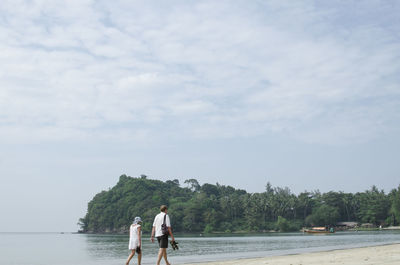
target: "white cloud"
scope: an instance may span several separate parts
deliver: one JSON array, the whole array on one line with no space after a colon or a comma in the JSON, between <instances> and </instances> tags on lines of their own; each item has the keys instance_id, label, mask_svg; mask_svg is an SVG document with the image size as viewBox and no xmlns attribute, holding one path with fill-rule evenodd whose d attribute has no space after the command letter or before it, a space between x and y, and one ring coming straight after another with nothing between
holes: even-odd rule
<instances>
[{"instance_id":1,"label":"white cloud","mask_svg":"<svg viewBox=\"0 0 400 265\"><path fill-rule=\"evenodd\" d=\"M240 2L235 5L224 1L169 5L134 2L50 1L20 2L17 6L5 1L0 7L0 50L0 131L3 139L65 138L112 137L124 135L123 139L161 135L160 128L164 128L162 134L177 137L204 137L211 138L261 135L270 132L282 133L307 141L330 142L366 141L380 136L388 131L399 131L399 90L400 50L398 37L393 36L391 21L381 18L373 25L365 12L357 22L344 20L346 27L336 21L337 7L319 7L306 2L293 3L269 2ZM396 5L390 12L395 12L400 8ZM381 7L372 5L368 10Z\"/></svg>"}]
</instances>

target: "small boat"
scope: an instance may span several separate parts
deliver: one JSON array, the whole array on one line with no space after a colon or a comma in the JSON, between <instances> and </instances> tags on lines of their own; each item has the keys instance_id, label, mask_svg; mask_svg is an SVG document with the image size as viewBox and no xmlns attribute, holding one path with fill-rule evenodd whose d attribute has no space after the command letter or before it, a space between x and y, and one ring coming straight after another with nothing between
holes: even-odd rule
<instances>
[{"instance_id":1,"label":"small boat","mask_svg":"<svg viewBox=\"0 0 400 265\"><path fill-rule=\"evenodd\" d=\"M309 229L305 229L304 232L318 234L324 234L335 233L335 232L334 228L330 228L330 229L326 227L313 227Z\"/></svg>"}]
</instances>

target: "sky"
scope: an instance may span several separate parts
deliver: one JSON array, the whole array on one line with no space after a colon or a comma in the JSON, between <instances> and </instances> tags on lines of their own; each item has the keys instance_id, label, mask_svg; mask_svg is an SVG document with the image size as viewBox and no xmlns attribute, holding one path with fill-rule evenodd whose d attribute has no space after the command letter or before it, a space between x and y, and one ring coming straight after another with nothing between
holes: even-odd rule
<instances>
[{"instance_id":1,"label":"sky","mask_svg":"<svg viewBox=\"0 0 400 265\"><path fill-rule=\"evenodd\" d=\"M25 0L1 0L0 8L0 232L78 231L77 220L85 215L88 202L99 192L114 186L122 173L134 177L144 174L153 179L166 180L178 179L183 187L186 179L195 178L201 183L228 185L251 192L263 192L268 181L275 187L288 187L295 195L306 190L362 192L374 185L388 192L400 184L400 1L384 1L175 1L71 0L65 1Z\"/></svg>"}]
</instances>

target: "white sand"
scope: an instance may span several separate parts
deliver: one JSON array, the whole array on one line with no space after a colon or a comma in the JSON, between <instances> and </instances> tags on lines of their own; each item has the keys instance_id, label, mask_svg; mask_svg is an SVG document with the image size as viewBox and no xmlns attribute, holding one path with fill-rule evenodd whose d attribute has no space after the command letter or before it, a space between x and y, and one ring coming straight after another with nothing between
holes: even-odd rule
<instances>
[{"instance_id":1,"label":"white sand","mask_svg":"<svg viewBox=\"0 0 400 265\"><path fill-rule=\"evenodd\" d=\"M275 265L334 265L367 265L376 265L381 264L400 265L400 244L392 244L394 245L389 245L340 250L327 251L321 252L271 257L250 259L242 259L227 261L210 262L193 264L186 264L189 265L244 265L242 264L251 265L258 265L262 264Z\"/></svg>"}]
</instances>

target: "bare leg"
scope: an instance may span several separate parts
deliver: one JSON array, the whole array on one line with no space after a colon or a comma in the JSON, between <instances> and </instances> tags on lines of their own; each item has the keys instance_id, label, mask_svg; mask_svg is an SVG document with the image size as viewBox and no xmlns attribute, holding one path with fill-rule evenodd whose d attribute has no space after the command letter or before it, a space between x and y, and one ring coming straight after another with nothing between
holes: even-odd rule
<instances>
[{"instance_id":1,"label":"bare leg","mask_svg":"<svg viewBox=\"0 0 400 265\"><path fill-rule=\"evenodd\" d=\"M142 250L138 255L138 265L141 265L142 254Z\"/></svg>"},{"instance_id":2,"label":"bare leg","mask_svg":"<svg viewBox=\"0 0 400 265\"><path fill-rule=\"evenodd\" d=\"M132 250L132 251L128 258L126 262L126 265L129 265L130 260L132 259L135 254L135 250Z\"/></svg>"},{"instance_id":3,"label":"bare leg","mask_svg":"<svg viewBox=\"0 0 400 265\"><path fill-rule=\"evenodd\" d=\"M161 258L163 257L163 250L161 247L159 250L157 262L157 265L160 265Z\"/></svg>"},{"instance_id":4,"label":"bare leg","mask_svg":"<svg viewBox=\"0 0 400 265\"><path fill-rule=\"evenodd\" d=\"M167 265L171 265L170 264L167 259L167 249L163 249L164 251L163 252L163 256L165 261Z\"/></svg>"}]
</instances>

